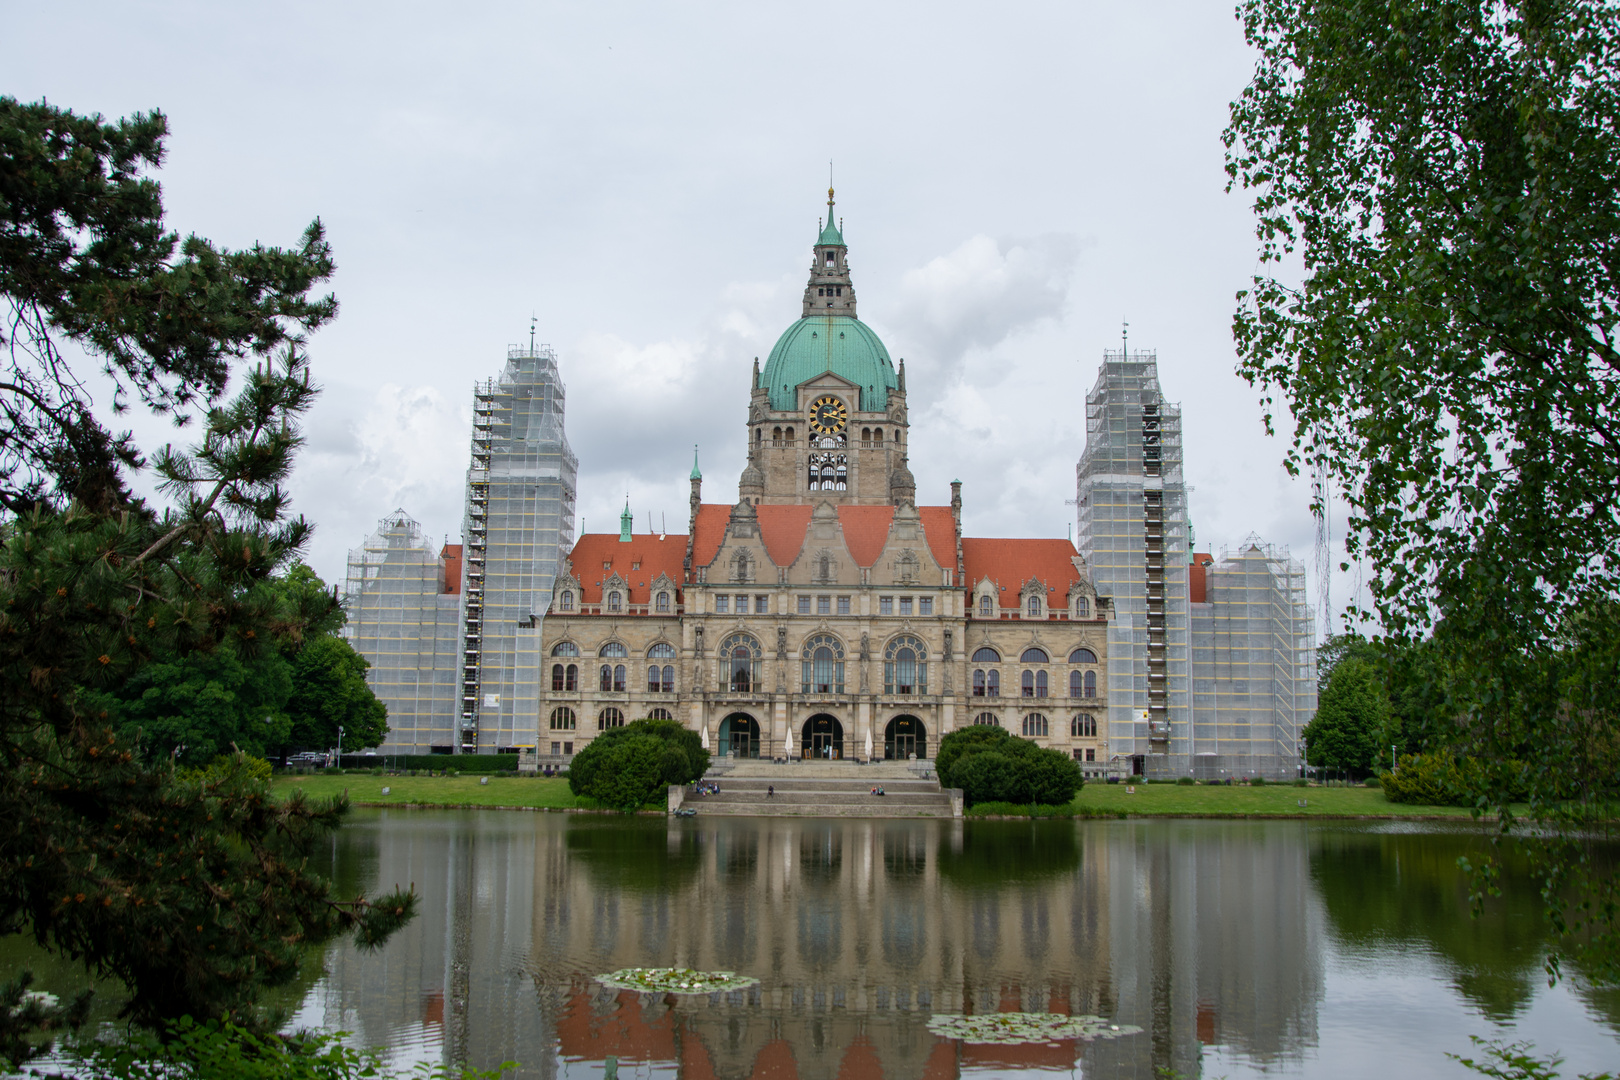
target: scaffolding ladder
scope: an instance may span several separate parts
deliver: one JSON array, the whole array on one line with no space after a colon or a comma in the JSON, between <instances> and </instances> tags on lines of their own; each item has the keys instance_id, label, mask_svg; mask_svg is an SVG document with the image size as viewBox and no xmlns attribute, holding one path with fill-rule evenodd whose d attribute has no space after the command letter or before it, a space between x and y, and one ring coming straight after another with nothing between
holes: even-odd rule
<instances>
[{"instance_id":1,"label":"scaffolding ladder","mask_svg":"<svg viewBox=\"0 0 1620 1080\"><path fill-rule=\"evenodd\" d=\"M1142 404L1144 490L1143 495L1147 637L1149 753L1168 754L1170 736L1167 673L1165 575L1165 517L1160 402L1151 398Z\"/></svg>"},{"instance_id":2,"label":"scaffolding ladder","mask_svg":"<svg viewBox=\"0 0 1620 1080\"><path fill-rule=\"evenodd\" d=\"M489 481L496 389L491 381L475 385L471 467L469 473L465 564L466 568L461 721L461 749L463 753L476 753L478 749L478 721L481 661L483 648L485 575L487 548Z\"/></svg>"}]
</instances>

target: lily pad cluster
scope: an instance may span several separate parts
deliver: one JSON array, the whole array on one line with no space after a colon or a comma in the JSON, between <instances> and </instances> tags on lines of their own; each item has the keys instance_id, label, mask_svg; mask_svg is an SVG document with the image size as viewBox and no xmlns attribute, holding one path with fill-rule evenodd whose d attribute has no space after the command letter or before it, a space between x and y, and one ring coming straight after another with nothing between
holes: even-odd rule
<instances>
[{"instance_id":1,"label":"lily pad cluster","mask_svg":"<svg viewBox=\"0 0 1620 1080\"><path fill-rule=\"evenodd\" d=\"M1068 1015L1049 1013L1010 1012L974 1015L936 1014L927 1023L928 1030L939 1037L959 1039L967 1043L1008 1045L1050 1042L1074 1038L1087 1040L1118 1037L1138 1033L1143 1029L1134 1025L1113 1024L1103 1018L1090 1015Z\"/></svg>"},{"instance_id":2,"label":"lily pad cluster","mask_svg":"<svg viewBox=\"0 0 1620 1080\"><path fill-rule=\"evenodd\" d=\"M740 990L757 984L759 979L726 971L698 971L693 968L626 968L598 977L598 981L608 987L644 992L687 994L704 994Z\"/></svg>"}]
</instances>

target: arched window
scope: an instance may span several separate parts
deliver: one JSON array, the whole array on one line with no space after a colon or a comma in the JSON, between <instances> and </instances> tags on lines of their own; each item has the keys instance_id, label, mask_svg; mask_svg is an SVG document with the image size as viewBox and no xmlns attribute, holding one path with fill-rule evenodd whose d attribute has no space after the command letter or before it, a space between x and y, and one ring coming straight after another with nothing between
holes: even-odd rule
<instances>
[{"instance_id":1,"label":"arched window","mask_svg":"<svg viewBox=\"0 0 1620 1080\"><path fill-rule=\"evenodd\" d=\"M881 445L883 441L883 433L881 428L875 428L873 431L873 438L874 444Z\"/></svg>"},{"instance_id":2,"label":"arched window","mask_svg":"<svg viewBox=\"0 0 1620 1080\"><path fill-rule=\"evenodd\" d=\"M620 612L622 609L622 598L620 592L613 590L608 593L607 600L607 610L610 612Z\"/></svg>"},{"instance_id":3,"label":"arched window","mask_svg":"<svg viewBox=\"0 0 1620 1080\"><path fill-rule=\"evenodd\" d=\"M986 675L987 681L987 696L992 697L998 697L1000 690L1000 678L999 671L991 669L987 671Z\"/></svg>"},{"instance_id":4,"label":"arched window","mask_svg":"<svg viewBox=\"0 0 1620 1080\"><path fill-rule=\"evenodd\" d=\"M610 728L623 727L625 723L624 713L619 709L614 707L609 707L602 710L599 716L599 730L606 730Z\"/></svg>"},{"instance_id":5,"label":"arched window","mask_svg":"<svg viewBox=\"0 0 1620 1080\"><path fill-rule=\"evenodd\" d=\"M559 610L565 612L570 612L574 610L574 595L572 590L563 590L560 595L559 600Z\"/></svg>"},{"instance_id":6,"label":"arched window","mask_svg":"<svg viewBox=\"0 0 1620 1080\"><path fill-rule=\"evenodd\" d=\"M1075 599L1075 617L1081 619L1090 618L1090 606L1088 598L1082 596Z\"/></svg>"},{"instance_id":7,"label":"arched window","mask_svg":"<svg viewBox=\"0 0 1620 1080\"><path fill-rule=\"evenodd\" d=\"M647 667L647 689L649 693L657 693L661 692L661 666L654 664Z\"/></svg>"},{"instance_id":8,"label":"arched window","mask_svg":"<svg viewBox=\"0 0 1620 1080\"><path fill-rule=\"evenodd\" d=\"M1071 722L1071 737L1093 738L1097 736L1097 724L1094 715L1081 713L1074 716Z\"/></svg>"},{"instance_id":9,"label":"arched window","mask_svg":"<svg viewBox=\"0 0 1620 1080\"><path fill-rule=\"evenodd\" d=\"M601 647L599 651L599 656L605 658L624 658L628 657L628 650L622 643L616 642L608 642Z\"/></svg>"},{"instance_id":10,"label":"arched window","mask_svg":"<svg viewBox=\"0 0 1620 1080\"><path fill-rule=\"evenodd\" d=\"M1039 596L1033 594L1029 596L1027 603L1027 615L1030 617L1039 617L1041 614L1041 602Z\"/></svg>"},{"instance_id":11,"label":"arched window","mask_svg":"<svg viewBox=\"0 0 1620 1080\"><path fill-rule=\"evenodd\" d=\"M756 445L762 444L763 436L763 428L761 428L756 430Z\"/></svg>"},{"instance_id":12,"label":"arched window","mask_svg":"<svg viewBox=\"0 0 1620 1080\"><path fill-rule=\"evenodd\" d=\"M995 714L985 712L979 714L975 717L974 724L982 726L1000 726L999 720Z\"/></svg>"},{"instance_id":13,"label":"arched window","mask_svg":"<svg viewBox=\"0 0 1620 1080\"><path fill-rule=\"evenodd\" d=\"M1069 681L1069 697L1079 698L1083 696L1083 676L1081 672L1076 670L1070 672Z\"/></svg>"},{"instance_id":14,"label":"arched window","mask_svg":"<svg viewBox=\"0 0 1620 1080\"><path fill-rule=\"evenodd\" d=\"M664 665L662 669L662 693L675 693L675 669L673 665Z\"/></svg>"},{"instance_id":15,"label":"arched window","mask_svg":"<svg viewBox=\"0 0 1620 1080\"><path fill-rule=\"evenodd\" d=\"M613 673L613 692L625 692L627 688L627 673L625 665L615 665Z\"/></svg>"},{"instance_id":16,"label":"arched window","mask_svg":"<svg viewBox=\"0 0 1620 1080\"><path fill-rule=\"evenodd\" d=\"M551 730L568 731L576 730L577 724L576 715L572 709L565 707L559 707L552 710L549 720L549 726Z\"/></svg>"},{"instance_id":17,"label":"arched window","mask_svg":"<svg viewBox=\"0 0 1620 1080\"><path fill-rule=\"evenodd\" d=\"M1025 669L1021 676L1021 689L1023 697L1033 697L1035 688L1034 679L1034 672Z\"/></svg>"},{"instance_id":18,"label":"arched window","mask_svg":"<svg viewBox=\"0 0 1620 1080\"><path fill-rule=\"evenodd\" d=\"M648 659L673 659L676 655L676 651L672 645L666 642L659 642L650 647L647 652Z\"/></svg>"},{"instance_id":19,"label":"arched window","mask_svg":"<svg viewBox=\"0 0 1620 1080\"><path fill-rule=\"evenodd\" d=\"M602 664L599 670L599 689L603 692L611 692L612 688L612 666L607 664Z\"/></svg>"},{"instance_id":20,"label":"arched window","mask_svg":"<svg viewBox=\"0 0 1620 1080\"><path fill-rule=\"evenodd\" d=\"M785 429L785 439L788 446L794 445L795 435L794 428L790 426Z\"/></svg>"},{"instance_id":21,"label":"arched window","mask_svg":"<svg viewBox=\"0 0 1620 1080\"><path fill-rule=\"evenodd\" d=\"M564 682L564 665L560 664L554 664L552 670L552 691L562 691Z\"/></svg>"},{"instance_id":22,"label":"arched window","mask_svg":"<svg viewBox=\"0 0 1620 1080\"><path fill-rule=\"evenodd\" d=\"M655 602L655 611L662 613L668 613L671 609L670 594L666 591L661 591L656 595Z\"/></svg>"},{"instance_id":23,"label":"arched window","mask_svg":"<svg viewBox=\"0 0 1620 1080\"><path fill-rule=\"evenodd\" d=\"M657 707L650 710L648 715L648 719L655 720L662 720L666 721L673 720L673 715L669 710L662 707Z\"/></svg>"},{"instance_id":24,"label":"arched window","mask_svg":"<svg viewBox=\"0 0 1620 1080\"><path fill-rule=\"evenodd\" d=\"M884 680L886 694L927 694L927 649L920 640L909 636L902 636L891 641L885 651Z\"/></svg>"},{"instance_id":25,"label":"arched window","mask_svg":"<svg viewBox=\"0 0 1620 1080\"><path fill-rule=\"evenodd\" d=\"M720 649L721 690L737 693L747 693L758 692L761 687L762 649L757 639L745 633L737 633L730 636L722 642Z\"/></svg>"},{"instance_id":26,"label":"arched window","mask_svg":"<svg viewBox=\"0 0 1620 1080\"><path fill-rule=\"evenodd\" d=\"M993 615L993 606L992 597L987 594L981 596L979 604L979 613L981 617L989 617Z\"/></svg>"},{"instance_id":27,"label":"arched window","mask_svg":"<svg viewBox=\"0 0 1620 1080\"><path fill-rule=\"evenodd\" d=\"M1071 652L1068 662L1072 664L1098 664L1098 659L1095 653L1088 648L1080 647Z\"/></svg>"},{"instance_id":28,"label":"arched window","mask_svg":"<svg viewBox=\"0 0 1620 1080\"><path fill-rule=\"evenodd\" d=\"M1049 688L1048 679L1048 673L1044 671L1039 671L1035 673L1035 696L1039 698L1047 697Z\"/></svg>"},{"instance_id":29,"label":"arched window","mask_svg":"<svg viewBox=\"0 0 1620 1080\"><path fill-rule=\"evenodd\" d=\"M581 654L576 644L566 641L556 643L550 654L555 657L576 657Z\"/></svg>"},{"instance_id":30,"label":"arched window","mask_svg":"<svg viewBox=\"0 0 1620 1080\"><path fill-rule=\"evenodd\" d=\"M973 696L980 697L986 696L986 672L982 669L975 669L973 673Z\"/></svg>"},{"instance_id":31,"label":"arched window","mask_svg":"<svg viewBox=\"0 0 1620 1080\"><path fill-rule=\"evenodd\" d=\"M1087 671L1084 676L1084 692L1083 696L1087 698L1094 698L1096 695L1096 673L1093 671Z\"/></svg>"},{"instance_id":32,"label":"arched window","mask_svg":"<svg viewBox=\"0 0 1620 1080\"><path fill-rule=\"evenodd\" d=\"M1001 658L998 652L993 648L985 646L976 650L972 656L973 663L996 663L1000 662Z\"/></svg>"},{"instance_id":33,"label":"arched window","mask_svg":"<svg viewBox=\"0 0 1620 1080\"><path fill-rule=\"evenodd\" d=\"M844 694L844 649L842 643L831 634L819 634L807 639L801 651L801 681L803 693Z\"/></svg>"},{"instance_id":34,"label":"arched window","mask_svg":"<svg viewBox=\"0 0 1620 1080\"><path fill-rule=\"evenodd\" d=\"M578 670L577 665L569 664L565 666L561 664L554 664L552 671L552 690L572 692L577 690Z\"/></svg>"},{"instance_id":35,"label":"arched window","mask_svg":"<svg viewBox=\"0 0 1620 1080\"><path fill-rule=\"evenodd\" d=\"M1042 714L1034 713L1024 716L1022 727L1022 732L1025 737L1047 737L1049 733L1048 719Z\"/></svg>"},{"instance_id":36,"label":"arched window","mask_svg":"<svg viewBox=\"0 0 1620 1080\"><path fill-rule=\"evenodd\" d=\"M1033 664L1044 664L1049 662L1049 656L1044 650L1037 647L1030 647L1023 651L1020 658L1021 662Z\"/></svg>"}]
</instances>

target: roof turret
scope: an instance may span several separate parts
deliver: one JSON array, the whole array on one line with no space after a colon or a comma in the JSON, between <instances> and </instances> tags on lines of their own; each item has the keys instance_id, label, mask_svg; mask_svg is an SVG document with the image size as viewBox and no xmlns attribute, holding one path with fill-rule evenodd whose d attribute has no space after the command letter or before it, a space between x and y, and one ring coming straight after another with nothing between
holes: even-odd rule
<instances>
[{"instance_id":1,"label":"roof turret","mask_svg":"<svg viewBox=\"0 0 1620 1080\"><path fill-rule=\"evenodd\" d=\"M829 217L814 246L814 258L805 294L801 320L788 328L777 341L755 383L769 392L770 409L787 412L798 409L797 386L826 372L838 374L859 387L859 411L881 411L887 407L889 391L897 386L897 376L885 346L872 330L859 321L845 242L832 217L834 189L828 188Z\"/></svg>"}]
</instances>

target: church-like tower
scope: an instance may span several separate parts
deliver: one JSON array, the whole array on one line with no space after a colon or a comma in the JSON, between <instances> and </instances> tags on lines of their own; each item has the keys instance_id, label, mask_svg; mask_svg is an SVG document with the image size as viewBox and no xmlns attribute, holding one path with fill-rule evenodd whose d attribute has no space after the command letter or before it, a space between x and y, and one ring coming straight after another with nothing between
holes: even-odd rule
<instances>
[{"instance_id":1,"label":"church-like tower","mask_svg":"<svg viewBox=\"0 0 1620 1080\"><path fill-rule=\"evenodd\" d=\"M845 505L899 505L914 502L914 482L906 463L908 423L903 360L897 371L879 337L857 318L856 298L841 227L834 216L834 191L828 188L828 217L815 242L801 319L782 333L762 370L756 359L748 418L750 457L739 484L739 500L754 505L823 501Z\"/></svg>"}]
</instances>

